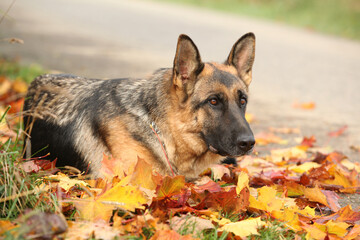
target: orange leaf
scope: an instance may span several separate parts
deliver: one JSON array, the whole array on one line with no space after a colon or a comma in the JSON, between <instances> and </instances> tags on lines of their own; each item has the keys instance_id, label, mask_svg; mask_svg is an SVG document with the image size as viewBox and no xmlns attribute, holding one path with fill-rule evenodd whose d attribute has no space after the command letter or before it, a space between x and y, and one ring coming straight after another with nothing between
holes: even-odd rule
<instances>
[{"instance_id":1,"label":"orange leaf","mask_svg":"<svg viewBox=\"0 0 360 240\"><path fill-rule=\"evenodd\" d=\"M348 127L349 126L345 125L341 127L338 129L338 130L330 132L327 134L331 137L337 137L343 134Z\"/></svg>"},{"instance_id":2,"label":"orange leaf","mask_svg":"<svg viewBox=\"0 0 360 240\"><path fill-rule=\"evenodd\" d=\"M182 236L180 234L173 230L159 230L161 231L156 231L156 233L149 239L152 240L182 240L193 239L190 235Z\"/></svg>"},{"instance_id":3,"label":"orange leaf","mask_svg":"<svg viewBox=\"0 0 360 240\"><path fill-rule=\"evenodd\" d=\"M305 197L309 199L311 201L317 202L322 204L326 206L328 206L328 203L325 195L323 194L321 189L317 186L314 188L306 188L304 189L304 193Z\"/></svg>"},{"instance_id":4,"label":"orange leaf","mask_svg":"<svg viewBox=\"0 0 360 240\"><path fill-rule=\"evenodd\" d=\"M15 92L20 93L26 93L28 88L27 84L22 80L19 78L18 78L13 82L12 87L12 88Z\"/></svg>"},{"instance_id":5,"label":"orange leaf","mask_svg":"<svg viewBox=\"0 0 360 240\"><path fill-rule=\"evenodd\" d=\"M315 109L315 105L316 106L314 102L306 102L302 103L294 103L293 106L295 108L306 110L311 110Z\"/></svg>"},{"instance_id":6,"label":"orange leaf","mask_svg":"<svg viewBox=\"0 0 360 240\"><path fill-rule=\"evenodd\" d=\"M9 90L10 92L11 87L11 83L6 77L0 76L0 96L6 94Z\"/></svg>"},{"instance_id":7,"label":"orange leaf","mask_svg":"<svg viewBox=\"0 0 360 240\"><path fill-rule=\"evenodd\" d=\"M157 186L153 180L152 167L151 165L141 158L138 157L138 160L136 165L135 166L133 174L132 174L130 182L133 184L131 185L135 185L151 190L155 190L156 186Z\"/></svg>"},{"instance_id":8,"label":"orange leaf","mask_svg":"<svg viewBox=\"0 0 360 240\"><path fill-rule=\"evenodd\" d=\"M159 199L173 196L180 193L182 188L184 188L185 184L185 177L180 175L178 176L173 177L169 176L166 176L163 180L163 181L160 187L159 187L157 191L157 195Z\"/></svg>"},{"instance_id":9,"label":"orange leaf","mask_svg":"<svg viewBox=\"0 0 360 240\"><path fill-rule=\"evenodd\" d=\"M119 178L123 178L125 175L124 173L127 169L128 171L129 166L125 166L122 161L118 161L112 156L111 155L109 156L105 154L103 154L103 158L101 167L99 171L100 171L101 175L105 177L106 179L111 180L113 177L118 176Z\"/></svg>"},{"instance_id":10,"label":"orange leaf","mask_svg":"<svg viewBox=\"0 0 360 240\"><path fill-rule=\"evenodd\" d=\"M312 239L319 240L324 240L326 238L327 234L323 231L316 226L318 225L306 225L302 227L302 228L306 230L307 234L307 239L309 239L314 238ZM309 238L310 236L311 238Z\"/></svg>"},{"instance_id":11,"label":"orange leaf","mask_svg":"<svg viewBox=\"0 0 360 240\"><path fill-rule=\"evenodd\" d=\"M349 240L358 238L360 235L360 225L355 225L351 230L344 238L345 240Z\"/></svg>"},{"instance_id":12,"label":"orange leaf","mask_svg":"<svg viewBox=\"0 0 360 240\"><path fill-rule=\"evenodd\" d=\"M313 136L309 137L308 139L308 137L304 137L300 145L303 146L309 147L313 147L315 142L316 142L316 138Z\"/></svg>"},{"instance_id":13,"label":"orange leaf","mask_svg":"<svg viewBox=\"0 0 360 240\"><path fill-rule=\"evenodd\" d=\"M257 134L256 134L255 138L256 140L256 144L261 145L265 145L273 143L274 144L287 144L287 141L281 138L270 132L262 132Z\"/></svg>"},{"instance_id":14,"label":"orange leaf","mask_svg":"<svg viewBox=\"0 0 360 240\"><path fill-rule=\"evenodd\" d=\"M339 210L340 208L340 206L338 202L339 197L337 196L335 192L330 191L326 190L322 190L317 186L314 188L306 188L304 189L304 193L305 197L312 201L320 203L328 207L333 211L335 212Z\"/></svg>"},{"instance_id":15,"label":"orange leaf","mask_svg":"<svg viewBox=\"0 0 360 240\"><path fill-rule=\"evenodd\" d=\"M360 211L354 212L351 207L352 206L348 205L338 211L336 214L337 215L338 215L337 221L342 221L346 222L353 223L360 221Z\"/></svg>"},{"instance_id":16,"label":"orange leaf","mask_svg":"<svg viewBox=\"0 0 360 240\"><path fill-rule=\"evenodd\" d=\"M0 220L0 236L4 233L16 227L17 226L13 223L12 223L8 220Z\"/></svg>"},{"instance_id":17,"label":"orange leaf","mask_svg":"<svg viewBox=\"0 0 360 240\"><path fill-rule=\"evenodd\" d=\"M81 220L87 220L85 221L95 222L101 220L103 220L107 222L109 221L112 215L114 207L113 205L108 205L96 200L92 197L93 198L90 198L75 200L73 202L79 214L78 218Z\"/></svg>"}]
</instances>

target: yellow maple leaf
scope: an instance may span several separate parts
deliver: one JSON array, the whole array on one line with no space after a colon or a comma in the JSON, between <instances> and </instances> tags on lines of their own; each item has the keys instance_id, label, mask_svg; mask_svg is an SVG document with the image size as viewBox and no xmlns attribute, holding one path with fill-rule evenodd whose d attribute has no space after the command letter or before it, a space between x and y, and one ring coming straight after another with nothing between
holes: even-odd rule
<instances>
[{"instance_id":1,"label":"yellow maple leaf","mask_svg":"<svg viewBox=\"0 0 360 240\"><path fill-rule=\"evenodd\" d=\"M321 165L315 162L306 162L300 165L290 166L288 169L301 174L307 172L312 169L315 168L317 168L321 166Z\"/></svg>"},{"instance_id":2,"label":"yellow maple leaf","mask_svg":"<svg viewBox=\"0 0 360 240\"><path fill-rule=\"evenodd\" d=\"M140 191L138 187L134 186L123 186L120 181L119 183L99 197L97 200L103 203L111 204L116 206L120 206L120 207L130 211L134 211L136 208L143 209L144 209L143 204L147 203L148 199L147 199L142 191Z\"/></svg>"},{"instance_id":3,"label":"yellow maple leaf","mask_svg":"<svg viewBox=\"0 0 360 240\"><path fill-rule=\"evenodd\" d=\"M263 187L257 190L258 194L257 199L253 196L250 195L249 199L250 205L249 203L249 207L270 212L274 210L279 210L283 208L285 203L281 198L276 197L277 192L274 188L266 186Z\"/></svg>"},{"instance_id":4,"label":"yellow maple leaf","mask_svg":"<svg viewBox=\"0 0 360 240\"><path fill-rule=\"evenodd\" d=\"M293 230L298 231L302 230L301 229L299 218L299 217L295 210L291 209L284 209L283 211L279 211L279 210L272 211L271 216L275 218L284 222L285 224L286 225Z\"/></svg>"},{"instance_id":5,"label":"yellow maple leaf","mask_svg":"<svg viewBox=\"0 0 360 240\"><path fill-rule=\"evenodd\" d=\"M273 188L272 187L264 186L258 190L259 193L258 200L266 204L266 210L270 212L274 210L280 210L282 207L283 209L284 202L280 199L276 197L276 195L277 191Z\"/></svg>"},{"instance_id":6,"label":"yellow maple leaf","mask_svg":"<svg viewBox=\"0 0 360 240\"><path fill-rule=\"evenodd\" d=\"M67 175L60 172L56 174L58 175L52 175L42 178L45 180L53 181L56 180L57 184L67 192L70 188L76 185L80 186L81 187L87 187L88 185L87 183L81 180L75 179L70 179Z\"/></svg>"},{"instance_id":7,"label":"yellow maple leaf","mask_svg":"<svg viewBox=\"0 0 360 240\"><path fill-rule=\"evenodd\" d=\"M236 188L236 193L239 194L240 194L240 193L245 187L249 188L249 177L246 172L241 172L238 177L238 180Z\"/></svg>"},{"instance_id":8,"label":"yellow maple leaf","mask_svg":"<svg viewBox=\"0 0 360 240\"><path fill-rule=\"evenodd\" d=\"M76 217L80 220L95 222L101 220L108 222L111 218L114 207L113 205L105 204L100 201L96 200L95 200L94 196L89 198L72 200L77 210L79 215Z\"/></svg>"},{"instance_id":9,"label":"yellow maple leaf","mask_svg":"<svg viewBox=\"0 0 360 240\"><path fill-rule=\"evenodd\" d=\"M331 234L334 234L340 237L344 237L347 233L348 232L347 229L350 225L344 222L334 222L331 220L325 224L327 232Z\"/></svg>"},{"instance_id":10,"label":"yellow maple leaf","mask_svg":"<svg viewBox=\"0 0 360 240\"><path fill-rule=\"evenodd\" d=\"M306 152L305 150L300 147L291 147L293 148L277 149L271 150L271 155L269 159L269 160L275 163L278 163L283 161L284 160L288 160L292 158L297 158L302 159L307 157Z\"/></svg>"},{"instance_id":11,"label":"yellow maple leaf","mask_svg":"<svg viewBox=\"0 0 360 240\"><path fill-rule=\"evenodd\" d=\"M323 230L319 229L319 225L315 223L314 225L305 225L301 227L307 232L306 239L324 240L327 235Z\"/></svg>"},{"instance_id":12,"label":"yellow maple leaf","mask_svg":"<svg viewBox=\"0 0 360 240\"><path fill-rule=\"evenodd\" d=\"M223 231L231 232L240 237L243 238L253 234L258 234L258 229L266 225L266 222L262 221L260 217L256 218L250 218L242 221L231 223L229 223L225 225L218 230Z\"/></svg>"},{"instance_id":13,"label":"yellow maple leaf","mask_svg":"<svg viewBox=\"0 0 360 240\"><path fill-rule=\"evenodd\" d=\"M345 159L341 161L341 164L347 168L347 169L351 170L355 169L358 173L360 172L360 168L359 163L355 163L348 160L349 159Z\"/></svg>"},{"instance_id":14,"label":"yellow maple leaf","mask_svg":"<svg viewBox=\"0 0 360 240\"><path fill-rule=\"evenodd\" d=\"M336 165L334 165L329 169L329 173L335 178L331 179L328 179L324 181L326 184L339 185L344 187L346 189L340 190L340 191L348 193L355 193L357 189L353 188L358 186L354 186L349 180L348 177L343 174L339 169L337 169Z\"/></svg>"},{"instance_id":15,"label":"yellow maple leaf","mask_svg":"<svg viewBox=\"0 0 360 240\"><path fill-rule=\"evenodd\" d=\"M307 198L311 201L318 202L326 206L329 206L326 196L322 193L321 189L317 186L314 188L305 188L304 191L304 196Z\"/></svg>"}]
</instances>

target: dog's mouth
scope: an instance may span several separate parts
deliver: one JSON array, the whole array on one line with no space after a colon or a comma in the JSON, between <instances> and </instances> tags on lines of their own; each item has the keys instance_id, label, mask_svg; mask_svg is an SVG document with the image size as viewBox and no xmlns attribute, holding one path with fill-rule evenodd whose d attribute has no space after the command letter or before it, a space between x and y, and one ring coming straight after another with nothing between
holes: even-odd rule
<instances>
[{"instance_id":1,"label":"dog's mouth","mask_svg":"<svg viewBox=\"0 0 360 240\"><path fill-rule=\"evenodd\" d=\"M209 151L213 152L214 153L222 156L231 157L238 157L250 154L253 150L253 148L252 148L249 150L245 152L241 152L236 154L230 154L226 152L219 150L210 144L208 146Z\"/></svg>"},{"instance_id":2,"label":"dog's mouth","mask_svg":"<svg viewBox=\"0 0 360 240\"><path fill-rule=\"evenodd\" d=\"M208 145L208 149L212 152L217 154L219 151L211 145Z\"/></svg>"}]
</instances>

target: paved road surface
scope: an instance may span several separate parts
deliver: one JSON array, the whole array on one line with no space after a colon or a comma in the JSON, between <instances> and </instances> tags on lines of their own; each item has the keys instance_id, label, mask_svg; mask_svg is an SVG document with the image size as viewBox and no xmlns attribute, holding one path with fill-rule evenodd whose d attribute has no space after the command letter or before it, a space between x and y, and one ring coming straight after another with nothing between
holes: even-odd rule
<instances>
[{"instance_id":1,"label":"paved road surface","mask_svg":"<svg viewBox=\"0 0 360 240\"><path fill-rule=\"evenodd\" d=\"M17 37L25 41L25 45L11 45L0 41L0 53L9 56L20 56L25 63L37 62L48 68L84 76L106 78L132 76L143 76L160 67L170 67L173 60L177 37L181 32L190 35L200 49L203 60L223 61L228 54L232 45L242 34L251 31L257 35L257 48L249 112L253 113L258 121L253 124L254 131L259 132L269 127L299 127L306 136L316 135L319 145L330 144L333 148L344 151L355 161L360 161L360 154L349 150L350 145L360 145L360 43L335 37L326 36L303 30L295 29L284 25L208 11L144 1L121 0L17 0L6 19L0 24L0 38ZM326 134L346 124L350 126L345 135L335 139L329 139ZM316 102L316 109L312 111L294 109L292 105L296 102ZM12 0L1 0L0 10L4 12Z\"/></svg>"}]
</instances>

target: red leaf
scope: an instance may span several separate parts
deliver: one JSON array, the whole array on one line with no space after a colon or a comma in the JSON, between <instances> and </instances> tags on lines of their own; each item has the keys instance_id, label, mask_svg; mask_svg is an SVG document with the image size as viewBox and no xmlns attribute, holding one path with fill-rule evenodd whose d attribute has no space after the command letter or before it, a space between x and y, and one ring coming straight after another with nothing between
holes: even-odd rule
<instances>
[{"instance_id":1,"label":"red leaf","mask_svg":"<svg viewBox=\"0 0 360 240\"><path fill-rule=\"evenodd\" d=\"M339 203L338 202L339 198L337 194L335 192L326 190L321 190L321 191L326 197L328 204L328 205L332 211L336 212L341 208Z\"/></svg>"},{"instance_id":2,"label":"red leaf","mask_svg":"<svg viewBox=\"0 0 360 240\"><path fill-rule=\"evenodd\" d=\"M358 210L357 212L353 211L350 205L348 205L342 208L337 212L328 216L325 216L320 218L316 220L316 222L321 223L327 222L327 221L331 220L339 222L345 222L353 224L358 221L360 221L360 213Z\"/></svg>"},{"instance_id":3,"label":"red leaf","mask_svg":"<svg viewBox=\"0 0 360 240\"><path fill-rule=\"evenodd\" d=\"M330 132L327 134L331 137L337 137L343 134L344 132L348 127L349 126L345 125L343 126L337 130L335 131Z\"/></svg>"},{"instance_id":4,"label":"red leaf","mask_svg":"<svg viewBox=\"0 0 360 240\"><path fill-rule=\"evenodd\" d=\"M211 192L209 193L220 192L221 190L221 188L219 184L211 180L208 181L208 182L202 185L198 186L194 186L193 189L196 193L204 193L206 191Z\"/></svg>"},{"instance_id":5,"label":"red leaf","mask_svg":"<svg viewBox=\"0 0 360 240\"><path fill-rule=\"evenodd\" d=\"M309 137L311 138L305 137L304 137L300 145L303 146L309 147L313 147L315 142L316 142L316 138L313 136Z\"/></svg>"}]
</instances>

